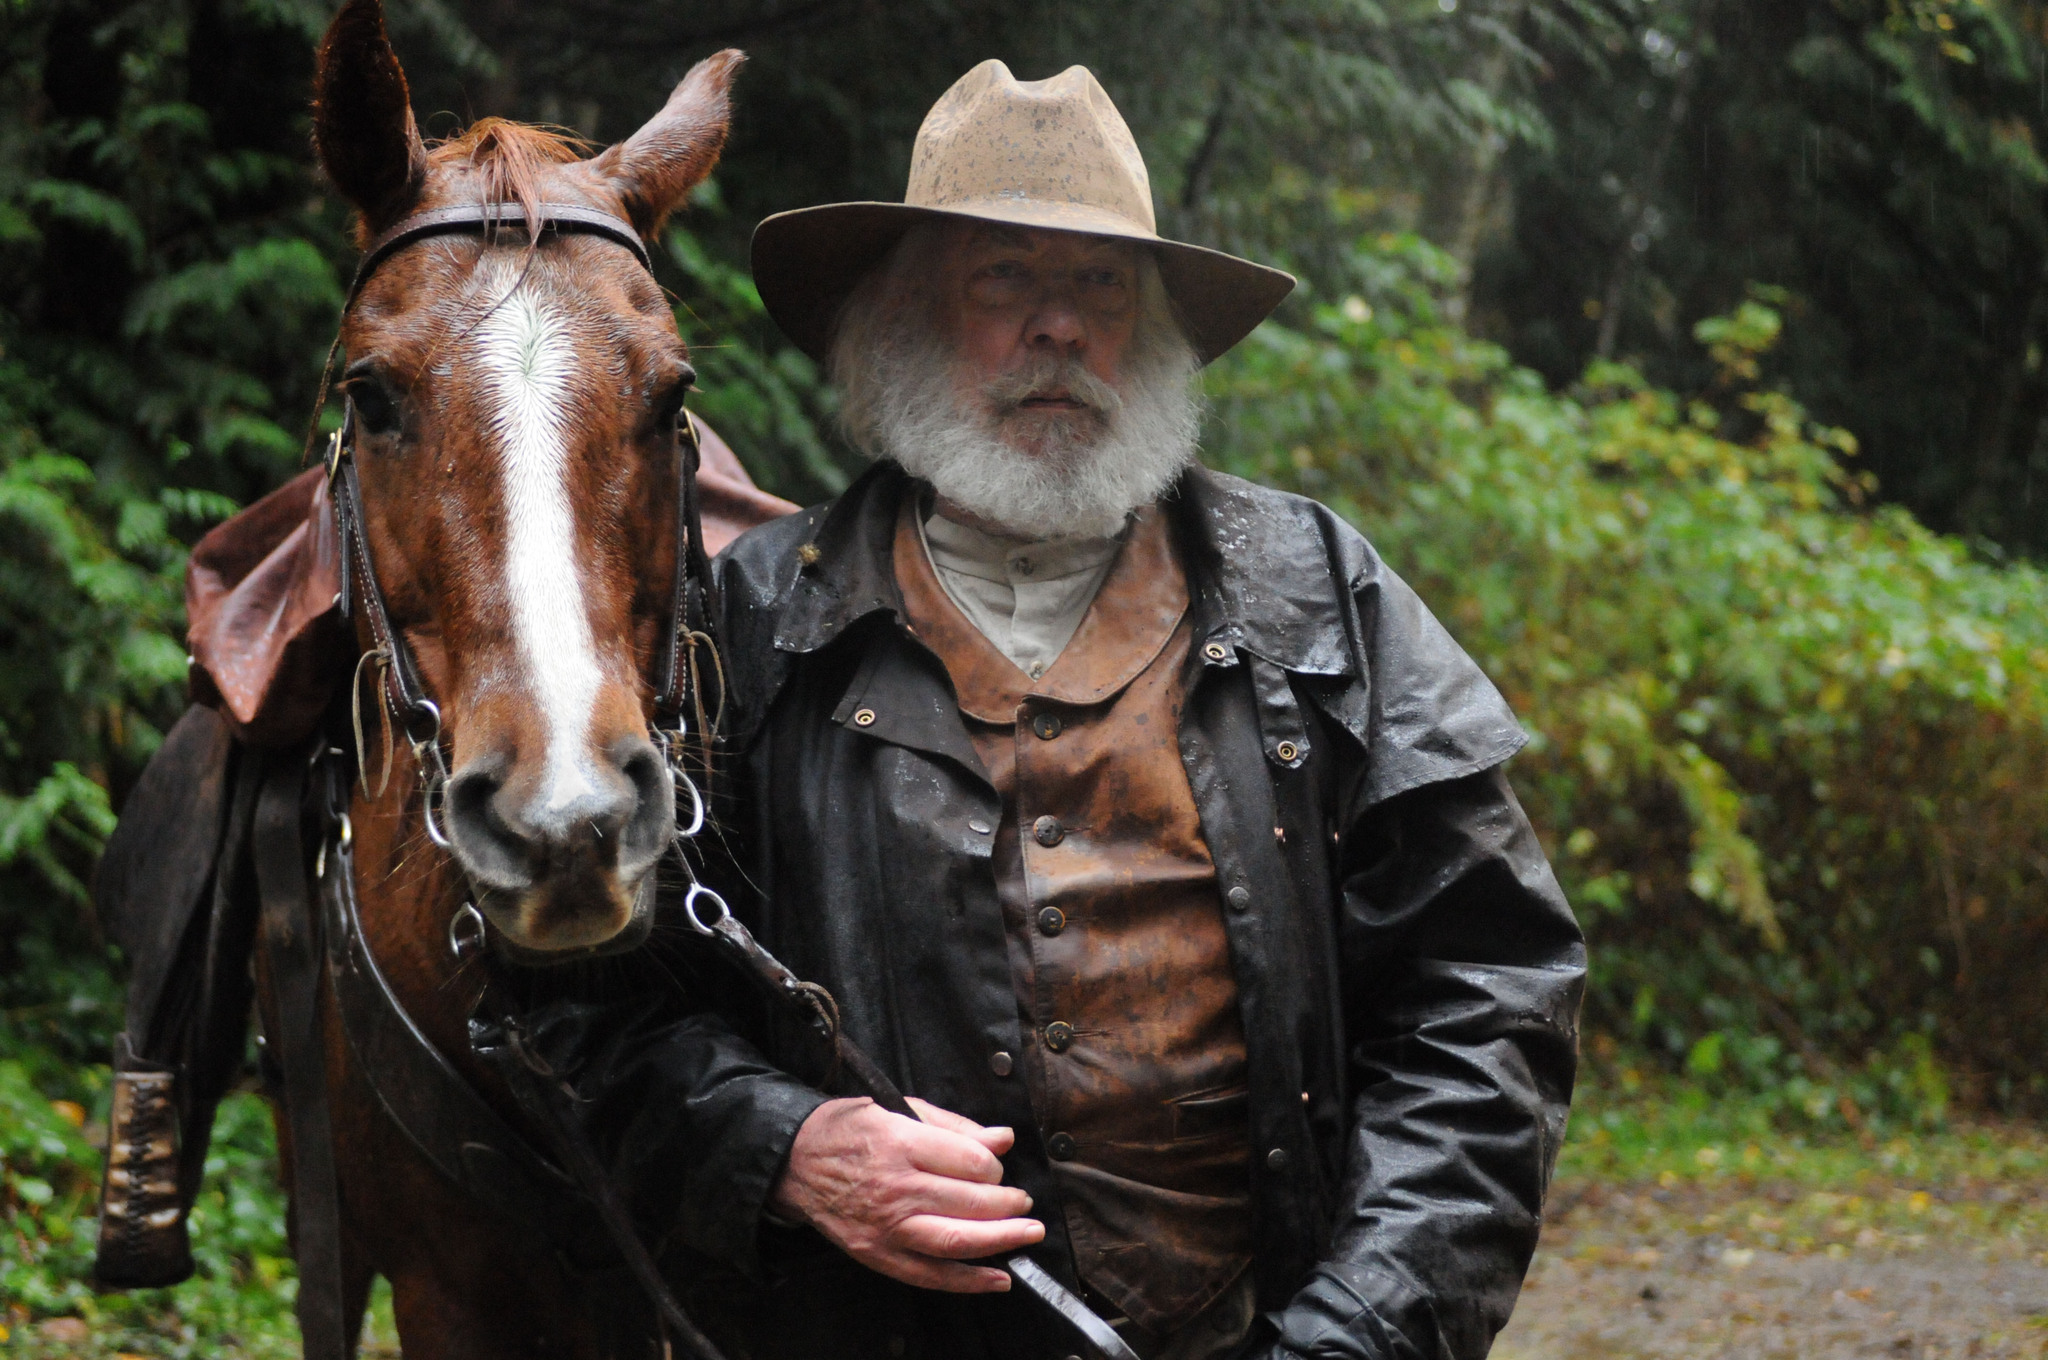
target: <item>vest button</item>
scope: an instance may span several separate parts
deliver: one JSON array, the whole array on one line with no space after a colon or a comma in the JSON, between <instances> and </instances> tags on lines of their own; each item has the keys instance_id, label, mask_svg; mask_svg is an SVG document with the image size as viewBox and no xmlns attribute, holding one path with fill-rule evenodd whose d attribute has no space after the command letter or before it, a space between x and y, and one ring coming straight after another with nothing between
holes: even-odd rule
<instances>
[{"instance_id":1,"label":"vest button","mask_svg":"<svg viewBox=\"0 0 2048 1360\"><path fill-rule=\"evenodd\" d=\"M1031 727L1036 736L1043 740L1051 740L1059 736L1063 728L1063 722L1057 714L1049 712L1041 712L1032 719Z\"/></svg>"},{"instance_id":2,"label":"vest button","mask_svg":"<svg viewBox=\"0 0 2048 1360\"><path fill-rule=\"evenodd\" d=\"M1048 848L1056 846L1064 839L1065 830L1058 818L1048 815L1038 817L1033 824L1033 837L1040 845Z\"/></svg>"},{"instance_id":3,"label":"vest button","mask_svg":"<svg viewBox=\"0 0 2048 1360\"><path fill-rule=\"evenodd\" d=\"M1062 1161L1071 1160L1076 1154L1078 1148L1075 1140L1069 1133L1059 1132L1049 1136L1046 1145L1048 1154L1053 1160Z\"/></svg>"},{"instance_id":4,"label":"vest button","mask_svg":"<svg viewBox=\"0 0 2048 1360\"><path fill-rule=\"evenodd\" d=\"M1276 1147L1270 1150L1265 1158L1267 1167L1274 1172L1284 1171L1289 1163L1289 1155L1285 1149Z\"/></svg>"},{"instance_id":5,"label":"vest button","mask_svg":"<svg viewBox=\"0 0 2048 1360\"><path fill-rule=\"evenodd\" d=\"M1014 1071L1014 1061L1010 1052L998 1050L990 1055L989 1066L993 1074L999 1077L1008 1077Z\"/></svg>"},{"instance_id":6,"label":"vest button","mask_svg":"<svg viewBox=\"0 0 2048 1360\"><path fill-rule=\"evenodd\" d=\"M1241 884L1230 888L1226 894L1226 898L1228 905L1232 911L1241 913L1249 909L1251 901L1251 895L1248 889Z\"/></svg>"},{"instance_id":7,"label":"vest button","mask_svg":"<svg viewBox=\"0 0 2048 1360\"><path fill-rule=\"evenodd\" d=\"M1037 925L1042 934L1049 937L1056 936L1062 932L1066 924L1066 918L1063 911L1055 907L1047 907L1038 912Z\"/></svg>"},{"instance_id":8,"label":"vest button","mask_svg":"<svg viewBox=\"0 0 2048 1360\"><path fill-rule=\"evenodd\" d=\"M1063 1053L1071 1046L1076 1036L1075 1030L1068 1022L1056 1021L1045 1026L1044 1037L1047 1048L1056 1053Z\"/></svg>"}]
</instances>

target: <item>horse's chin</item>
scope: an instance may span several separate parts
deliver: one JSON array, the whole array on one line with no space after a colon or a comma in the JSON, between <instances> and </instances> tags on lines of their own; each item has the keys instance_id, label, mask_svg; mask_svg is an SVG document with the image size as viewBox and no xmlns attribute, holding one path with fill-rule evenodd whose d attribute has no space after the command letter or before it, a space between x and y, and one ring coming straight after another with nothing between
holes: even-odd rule
<instances>
[{"instance_id":1,"label":"horse's chin","mask_svg":"<svg viewBox=\"0 0 2048 1360\"><path fill-rule=\"evenodd\" d=\"M622 885L610 887L612 911L566 910L543 888L519 895L480 891L479 905L491 928L487 933L489 946L508 962L525 967L557 967L630 952L646 942L654 922L655 875L650 869L630 891ZM533 922L552 919L552 923L537 930Z\"/></svg>"}]
</instances>

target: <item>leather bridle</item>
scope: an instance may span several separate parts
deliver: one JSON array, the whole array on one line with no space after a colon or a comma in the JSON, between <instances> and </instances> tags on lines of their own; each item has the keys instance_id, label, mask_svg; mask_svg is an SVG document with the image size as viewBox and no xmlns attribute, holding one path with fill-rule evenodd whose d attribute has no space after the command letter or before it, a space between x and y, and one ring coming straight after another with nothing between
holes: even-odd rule
<instances>
[{"instance_id":1,"label":"leather bridle","mask_svg":"<svg viewBox=\"0 0 2048 1360\"><path fill-rule=\"evenodd\" d=\"M382 698L409 743L422 779L423 817L428 836L439 849L453 850L440 815L450 770L442 744L442 713L430 696L409 645L393 624L372 562L355 455L356 417L351 397L341 425L329 439L326 465L340 546L340 611L346 620L360 607L374 644L357 666L374 661L382 672ZM685 839L702 829L705 797L685 765L689 711L717 713L724 695L707 706L700 682L721 680L707 626L712 586L696 491L702 444L693 415L681 409L678 424L678 470L675 515L676 552L670 606L658 654L652 733L675 782L679 805L686 794L691 812L678 820L677 834ZM524 208L515 204L471 204L430 210L409 216L382 233L366 250L349 286L343 315L352 307L377 267L399 250L425 239L449 235L480 235L487 242L508 225L526 229L535 248L546 235L591 234L625 247L651 273L651 261L644 243L632 225L608 212L575 204L541 203L533 227ZM715 662L700 675L690 663L700 645ZM368 791L368 754L359 738L356 757ZM705 757L715 733L701 730L695 735ZM387 748L382 778L388 779L390 754ZM352 710L361 702L352 686Z\"/></svg>"},{"instance_id":2,"label":"leather bridle","mask_svg":"<svg viewBox=\"0 0 2048 1360\"><path fill-rule=\"evenodd\" d=\"M519 1020L488 987L481 1005L497 1044L478 1044L479 1020L472 1020L472 1047L497 1063L519 1103L546 1130L565 1175L494 1114L416 1026L370 954L356 907L347 780L328 762L322 837L316 863L327 970L346 1035L381 1104L417 1148L450 1180L519 1221L535 1209L558 1210L565 1185L580 1191L667 1334L702 1360L721 1360L717 1349L680 1308L563 1099L561 1081L524 1042ZM693 736L686 712L700 715L694 740L706 771L715 734L701 715L723 709L722 691L708 706L701 688L724 681L708 626L712 587L697 495L702 443L694 418L684 409L677 427L676 555L669 610L658 655L651 731L688 812L673 829L688 886L685 908L696 921L701 898L722 918L724 901L699 882L680 846L705 825L706 799L684 764ZM420 771L424 828L437 848L453 850L440 816L449 774L440 709L430 696L409 643L394 625L373 565L355 455L356 416L352 398L327 448L326 467L340 547L339 611L349 619L360 609L371 638L349 693L359 778L370 793L360 721L362 667L378 662L380 714L396 716ZM522 226L535 249L548 234L589 233L623 246L651 273L646 245L630 224L608 212L572 204L541 203L533 221L517 204L478 204L432 210L409 216L382 234L366 251L349 286L344 317L377 267L405 246L437 236L476 234L488 241L505 226ZM313 1053L284 1064L295 1146L305 1150L294 1193L304 1237L339 1233L339 1213L322 1067ZM298 1305L306 1353L327 1360L347 1350L337 1262L323 1244L312 1247ZM485 943L482 913L466 900L448 924L450 950L459 958ZM281 925L278 953L302 952L304 937ZM388 741L382 775L373 796L380 796L391 772ZM712 660L707 668L692 665L700 645ZM293 1101L292 1068L306 1088Z\"/></svg>"}]
</instances>

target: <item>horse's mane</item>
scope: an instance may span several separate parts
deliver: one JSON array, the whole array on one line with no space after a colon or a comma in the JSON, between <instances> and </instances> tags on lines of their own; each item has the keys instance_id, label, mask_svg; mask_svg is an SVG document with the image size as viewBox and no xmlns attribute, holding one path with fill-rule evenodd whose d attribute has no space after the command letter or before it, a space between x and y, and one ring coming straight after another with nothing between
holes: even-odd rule
<instances>
[{"instance_id":1,"label":"horse's mane","mask_svg":"<svg viewBox=\"0 0 2048 1360\"><path fill-rule=\"evenodd\" d=\"M573 133L496 117L484 117L457 134L433 144L429 154L429 166L463 164L477 173L483 204L496 205L517 202L532 220L537 218L548 167L584 159L595 148Z\"/></svg>"}]
</instances>

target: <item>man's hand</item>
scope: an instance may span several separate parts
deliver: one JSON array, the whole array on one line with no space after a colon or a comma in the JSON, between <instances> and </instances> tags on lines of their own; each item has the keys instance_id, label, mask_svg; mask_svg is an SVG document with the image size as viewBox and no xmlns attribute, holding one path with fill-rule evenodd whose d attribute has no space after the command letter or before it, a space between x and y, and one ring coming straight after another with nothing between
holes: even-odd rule
<instances>
[{"instance_id":1,"label":"man's hand","mask_svg":"<svg viewBox=\"0 0 2048 1360\"><path fill-rule=\"evenodd\" d=\"M1006 1271L959 1262L1013 1252L1043 1239L1044 1225L1025 1216L1032 1202L1022 1190L1002 1186L999 1156L1013 1146L1014 1134L1009 1128L990 1128L913 1099L924 1124L888 1112L864 1098L832 1100L817 1108L799 1129L786 1169L770 1198L777 1213L809 1223L854 1259L886 1276L918 1287L961 1293L1000 1292L1011 1286Z\"/></svg>"}]
</instances>

